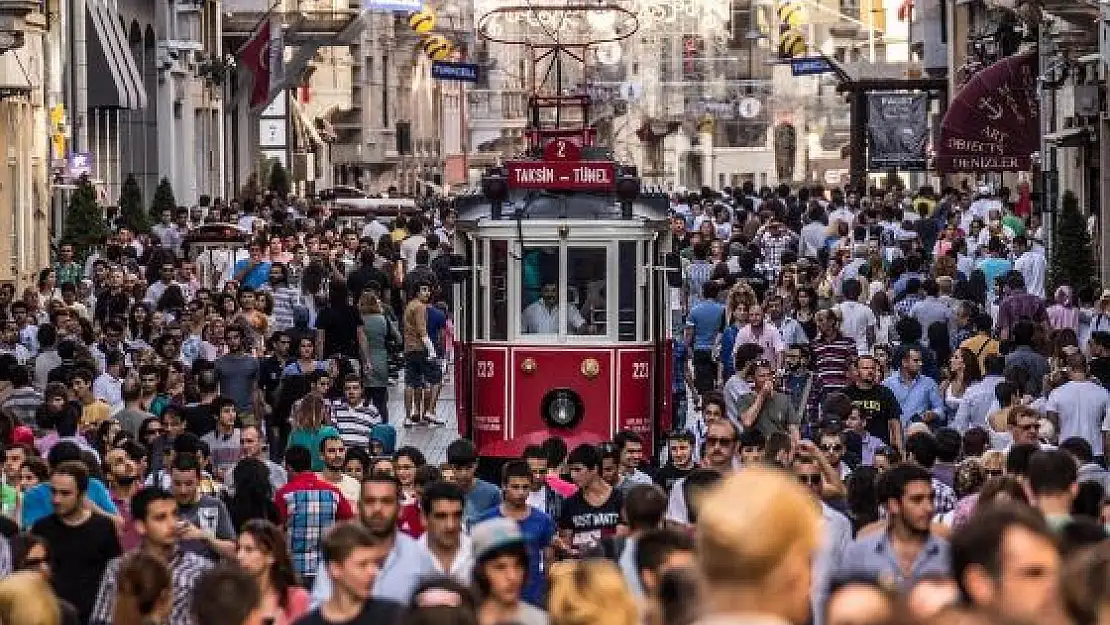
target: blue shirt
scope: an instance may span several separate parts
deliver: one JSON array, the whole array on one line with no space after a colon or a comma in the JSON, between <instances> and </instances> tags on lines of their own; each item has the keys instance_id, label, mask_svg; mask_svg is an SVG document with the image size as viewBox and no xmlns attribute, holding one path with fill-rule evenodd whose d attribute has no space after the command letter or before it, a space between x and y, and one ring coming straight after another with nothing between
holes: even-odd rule
<instances>
[{"instance_id":1,"label":"blue shirt","mask_svg":"<svg viewBox=\"0 0 1110 625\"><path fill-rule=\"evenodd\" d=\"M372 596L376 598L387 599L406 605L410 602L414 590L424 577L436 574L436 570L429 554L416 540L397 530L393 548L387 556L378 573L373 585ZM311 594L312 608L316 608L332 595L332 583L328 574L326 562L321 558Z\"/></svg>"},{"instance_id":2,"label":"blue shirt","mask_svg":"<svg viewBox=\"0 0 1110 625\"><path fill-rule=\"evenodd\" d=\"M551 516L535 508L530 508L530 513L528 517L517 522L525 541L525 545L528 556L529 569L527 581L522 592L522 599L534 605L543 607L547 584L544 569L543 555L545 549L552 544L556 530L555 524ZM478 522L503 517L500 506L496 506L479 516Z\"/></svg>"},{"instance_id":3,"label":"blue shirt","mask_svg":"<svg viewBox=\"0 0 1110 625\"><path fill-rule=\"evenodd\" d=\"M722 331L720 347L720 354L725 355L734 353L736 339L740 328L733 324L731 324ZM722 379L726 380L734 375L735 358L721 357L722 373Z\"/></svg>"},{"instance_id":4,"label":"blue shirt","mask_svg":"<svg viewBox=\"0 0 1110 625\"><path fill-rule=\"evenodd\" d=\"M1012 264L1008 259L989 257L979 261L978 268L982 270L985 276L987 285L988 293L992 294L995 293L995 284L996 278L1006 275L1012 268Z\"/></svg>"},{"instance_id":5,"label":"blue shirt","mask_svg":"<svg viewBox=\"0 0 1110 625\"><path fill-rule=\"evenodd\" d=\"M21 527L30 528L39 520L54 513L51 490L49 483L41 483L24 493L21 520ZM102 510L112 515L119 515L118 509L112 501L109 491L98 478L89 478L87 497Z\"/></svg>"},{"instance_id":6,"label":"blue shirt","mask_svg":"<svg viewBox=\"0 0 1110 625\"><path fill-rule=\"evenodd\" d=\"M686 390L685 383L685 369L686 363L689 357L686 344L680 341L675 341L673 348L673 369L672 392L676 394L685 394Z\"/></svg>"},{"instance_id":7,"label":"blue shirt","mask_svg":"<svg viewBox=\"0 0 1110 625\"><path fill-rule=\"evenodd\" d=\"M271 264L270 262L263 261L258 264L246 274L241 282L241 286L248 287L252 289L257 289L268 283ZM237 274L248 266L250 259L245 259L237 262L234 267L233 272L233 276Z\"/></svg>"},{"instance_id":8,"label":"blue shirt","mask_svg":"<svg viewBox=\"0 0 1110 625\"><path fill-rule=\"evenodd\" d=\"M950 551L948 542L931 534L916 557L909 578L904 575L890 542L888 531L883 532L857 540L848 546L843 555L840 568L846 575L859 574L874 575L877 579L890 578L902 591L909 590L916 583L922 579L935 576L950 577Z\"/></svg>"},{"instance_id":9,"label":"blue shirt","mask_svg":"<svg viewBox=\"0 0 1110 625\"><path fill-rule=\"evenodd\" d=\"M901 420L904 429L914 420L920 420L920 414L932 410L938 417L942 417L944 413L944 404L935 381L927 376L920 374L907 386L900 374L896 372L887 378L882 384L892 391L901 408Z\"/></svg>"},{"instance_id":10,"label":"blue shirt","mask_svg":"<svg viewBox=\"0 0 1110 625\"><path fill-rule=\"evenodd\" d=\"M687 319L687 327L693 328L693 350L698 351L709 351L713 349L717 334L722 328L725 310L724 306L715 300L703 300L691 309Z\"/></svg>"},{"instance_id":11,"label":"blue shirt","mask_svg":"<svg viewBox=\"0 0 1110 625\"><path fill-rule=\"evenodd\" d=\"M442 310L429 304L426 308L426 325L427 333L433 344L437 346L437 350L440 350L444 347L442 343L443 338L442 334L447 322L447 316Z\"/></svg>"},{"instance_id":12,"label":"blue shirt","mask_svg":"<svg viewBox=\"0 0 1110 625\"><path fill-rule=\"evenodd\" d=\"M499 506L501 502L501 491L495 485L475 477L471 490L467 493L464 508L464 522L468 530L474 526L490 509Z\"/></svg>"}]
</instances>

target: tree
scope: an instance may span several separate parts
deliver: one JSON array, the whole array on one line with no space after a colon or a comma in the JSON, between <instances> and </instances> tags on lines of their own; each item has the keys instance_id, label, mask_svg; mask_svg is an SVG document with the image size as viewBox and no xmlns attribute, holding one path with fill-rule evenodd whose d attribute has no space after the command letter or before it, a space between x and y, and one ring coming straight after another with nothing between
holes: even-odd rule
<instances>
[{"instance_id":1,"label":"tree","mask_svg":"<svg viewBox=\"0 0 1110 625\"><path fill-rule=\"evenodd\" d=\"M134 175L129 173L122 187L118 204L119 208L118 224L137 233L145 233L150 231L151 222L148 213L144 208L142 192Z\"/></svg>"},{"instance_id":2,"label":"tree","mask_svg":"<svg viewBox=\"0 0 1110 625\"><path fill-rule=\"evenodd\" d=\"M82 175L71 198L66 216L63 241L73 245L76 257L80 259L86 258L94 246L103 244L108 233L108 225L103 211L97 202L95 189L86 175Z\"/></svg>"},{"instance_id":3,"label":"tree","mask_svg":"<svg viewBox=\"0 0 1110 625\"><path fill-rule=\"evenodd\" d=\"M163 177L160 182L155 192L151 208L151 215L156 223L161 217L161 212L164 210L176 211L177 205L169 178Z\"/></svg>"},{"instance_id":4,"label":"tree","mask_svg":"<svg viewBox=\"0 0 1110 625\"><path fill-rule=\"evenodd\" d=\"M280 197L284 198L289 192L289 179L286 171L280 160L276 160L270 170L269 183L269 190Z\"/></svg>"},{"instance_id":5,"label":"tree","mask_svg":"<svg viewBox=\"0 0 1110 625\"><path fill-rule=\"evenodd\" d=\"M1057 214L1050 265L1050 282L1054 289L1060 286L1069 286L1074 294L1083 288L1091 285L1096 271L1092 244L1085 217L1080 213L1077 196L1069 190L1063 195L1060 212Z\"/></svg>"}]
</instances>

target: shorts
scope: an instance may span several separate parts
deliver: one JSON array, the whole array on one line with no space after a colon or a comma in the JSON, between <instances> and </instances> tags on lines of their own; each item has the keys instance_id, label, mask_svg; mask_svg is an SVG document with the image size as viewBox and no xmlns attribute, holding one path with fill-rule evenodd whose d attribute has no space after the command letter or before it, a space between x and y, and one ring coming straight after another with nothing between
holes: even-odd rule
<instances>
[{"instance_id":1,"label":"shorts","mask_svg":"<svg viewBox=\"0 0 1110 625\"><path fill-rule=\"evenodd\" d=\"M426 361L427 367L424 373L424 380L427 386L436 386L442 384L444 375L443 370L443 361L436 359L438 360Z\"/></svg>"},{"instance_id":2,"label":"shorts","mask_svg":"<svg viewBox=\"0 0 1110 625\"><path fill-rule=\"evenodd\" d=\"M424 388L442 382L442 374L439 369L437 361L429 360L426 350L405 353L405 384L407 388Z\"/></svg>"}]
</instances>

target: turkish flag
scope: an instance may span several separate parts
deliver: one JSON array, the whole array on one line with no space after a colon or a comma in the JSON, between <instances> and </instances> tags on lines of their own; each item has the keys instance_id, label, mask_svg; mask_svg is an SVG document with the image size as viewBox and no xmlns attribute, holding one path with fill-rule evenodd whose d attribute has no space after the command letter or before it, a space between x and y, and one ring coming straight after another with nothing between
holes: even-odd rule
<instances>
[{"instance_id":1,"label":"turkish flag","mask_svg":"<svg viewBox=\"0 0 1110 625\"><path fill-rule=\"evenodd\" d=\"M253 80L250 101L251 108L262 106L268 102L270 89L271 75L270 50L271 42L271 20L266 19L241 49L239 57L241 66L252 72Z\"/></svg>"}]
</instances>

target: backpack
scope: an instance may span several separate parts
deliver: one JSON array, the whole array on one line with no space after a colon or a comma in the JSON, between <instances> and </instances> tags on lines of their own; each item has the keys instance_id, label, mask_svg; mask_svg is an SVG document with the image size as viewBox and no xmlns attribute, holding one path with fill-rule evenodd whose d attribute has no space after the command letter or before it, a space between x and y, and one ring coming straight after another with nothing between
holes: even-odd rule
<instances>
[{"instance_id":1,"label":"backpack","mask_svg":"<svg viewBox=\"0 0 1110 625\"><path fill-rule=\"evenodd\" d=\"M602 539L599 545L601 549L603 557L614 562L619 562L620 558L624 551L627 545L627 536L611 536Z\"/></svg>"}]
</instances>

